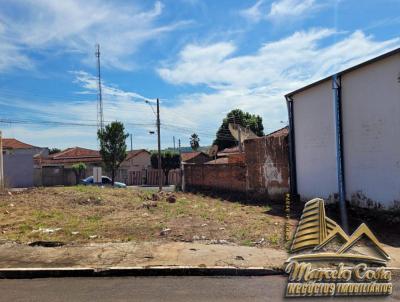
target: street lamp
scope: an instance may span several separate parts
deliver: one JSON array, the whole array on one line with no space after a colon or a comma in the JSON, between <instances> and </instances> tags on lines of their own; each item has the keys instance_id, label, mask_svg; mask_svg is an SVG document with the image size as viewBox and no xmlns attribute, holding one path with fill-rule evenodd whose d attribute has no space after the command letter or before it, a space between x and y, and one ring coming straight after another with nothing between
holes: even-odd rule
<instances>
[{"instance_id":1,"label":"street lamp","mask_svg":"<svg viewBox=\"0 0 400 302\"><path fill-rule=\"evenodd\" d=\"M159 104L159 100L157 97L157 112L155 112L153 107L150 101L149 100L145 100L146 103L149 104L153 112L156 116L157 131L158 151L158 165L159 185L159 191L162 191L162 178L161 159L161 151L160 132L160 117ZM149 131L150 134L154 134L154 131Z\"/></svg>"}]
</instances>

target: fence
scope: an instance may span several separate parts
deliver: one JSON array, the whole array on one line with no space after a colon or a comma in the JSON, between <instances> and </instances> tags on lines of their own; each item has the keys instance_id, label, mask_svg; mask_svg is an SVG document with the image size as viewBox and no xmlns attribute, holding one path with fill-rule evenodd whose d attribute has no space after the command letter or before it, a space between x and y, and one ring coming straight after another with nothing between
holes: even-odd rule
<instances>
[{"instance_id":1,"label":"fence","mask_svg":"<svg viewBox=\"0 0 400 302\"><path fill-rule=\"evenodd\" d=\"M36 186L47 186L68 185L76 185L76 178L75 174L73 170L69 168L65 168L62 166L47 166L40 168L36 168L34 173L35 177L34 181Z\"/></svg>"},{"instance_id":2,"label":"fence","mask_svg":"<svg viewBox=\"0 0 400 302\"><path fill-rule=\"evenodd\" d=\"M130 171L128 179L128 185L146 185L155 186L159 184L159 174L158 170L154 169L147 169L149 170L134 171ZM180 169L170 170L168 177L168 185L181 185L181 174ZM162 171L162 183L165 184L165 175Z\"/></svg>"}]
</instances>

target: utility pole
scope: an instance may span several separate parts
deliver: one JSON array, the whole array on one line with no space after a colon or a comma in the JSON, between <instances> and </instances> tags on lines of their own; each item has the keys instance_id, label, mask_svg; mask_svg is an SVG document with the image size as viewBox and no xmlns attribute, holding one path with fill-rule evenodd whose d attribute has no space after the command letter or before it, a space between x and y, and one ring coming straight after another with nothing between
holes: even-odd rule
<instances>
[{"instance_id":1,"label":"utility pole","mask_svg":"<svg viewBox=\"0 0 400 302\"><path fill-rule=\"evenodd\" d=\"M96 54L95 52L97 59L98 79L98 109L97 116L98 130L103 130L104 125L103 110L102 92L101 77L100 58L100 46L98 43L96 46Z\"/></svg>"},{"instance_id":2,"label":"utility pole","mask_svg":"<svg viewBox=\"0 0 400 302\"><path fill-rule=\"evenodd\" d=\"M132 137L132 133L130 133L130 150L133 151L133 144Z\"/></svg>"},{"instance_id":3,"label":"utility pole","mask_svg":"<svg viewBox=\"0 0 400 302\"><path fill-rule=\"evenodd\" d=\"M178 139L178 149L180 157L181 164L180 167L181 186L182 191L185 192L185 178L184 169L184 165L182 161L181 154L181 141L182 140Z\"/></svg>"},{"instance_id":4,"label":"utility pole","mask_svg":"<svg viewBox=\"0 0 400 302\"><path fill-rule=\"evenodd\" d=\"M158 144L158 165L159 183L159 191L162 191L162 171L161 166L162 168L161 161L161 150L160 131L160 115L159 104L159 100L157 97L157 126Z\"/></svg>"},{"instance_id":5,"label":"utility pole","mask_svg":"<svg viewBox=\"0 0 400 302\"><path fill-rule=\"evenodd\" d=\"M242 149L241 134L241 129L239 124L238 129L238 135L239 145L239 149L240 153L242 153Z\"/></svg>"},{"instance_id":6,"label":"utility pole","mask_svg":"<svg viewBox=\"0 0 400 302\"><path fill-rule=\"evenodd\" d=\"M3 151L2 136L2 132L0 129L0 191L3 191L4 189L4 184L5 186L4 179L4 174L3 157Z\"/></svg>"},{"instance_id":7,"label":"utility pole","mask_svg":"<svg viewBox=\"0 0 400 302\"><path fill-rule=\"evenodd\" d=\"M173 136L173 147L174 153L176 151L175 144L175 136Z\"/></svg>"}]
</instances>

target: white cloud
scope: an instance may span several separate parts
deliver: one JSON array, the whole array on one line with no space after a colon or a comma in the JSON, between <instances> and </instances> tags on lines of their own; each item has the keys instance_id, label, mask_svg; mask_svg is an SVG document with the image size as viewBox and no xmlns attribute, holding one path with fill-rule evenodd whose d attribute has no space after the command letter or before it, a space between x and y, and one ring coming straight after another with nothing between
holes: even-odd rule
<instances>
[{"instance_id":1,"label":"white cloud","mask_svg":"<svg viewBox=\"0 0 400 302\"><path fill-rule=\"evenodd\" d=\"M255 4L250 7L240 11L239 12L240 15L248 20L248 21L253 22L258 22L264 18L265 16L262 7L265 1L263 0L258 0Z\"/></svg>"},{"instance_id":2,"label":"white cloud","mask_svg":"<svg viewBox=\"0 0 400 302\"><path fill-rule=\"evenodd\" d=\"M251 22L257 23L263 20L267 20L276 23L283 23L287 24L292 23L297 20L308 16L319 8L327 5L329 3L321 4L317 4L315 0L277 0L271 3L269 10L265 0L259 0L250 7L239 11L239 15Z\"/></svg>"},{"instance_id":3,"label":"white cloud","mask_svg":"<svg viewBox=\"0 0 400 302\"><path fill-rule=\"evenodd\" d=\"M313 8L315 4L315 0L277 0L271 4L270 12L268 14L267 18L274 21L281 20L285 21L286 20L290 21L291 20L286 18L289 18L303 16L309 13Z\"/></svg>"},{"instance_id":4,"label":"white cloud","mask_svg":"<svg viewBox=\"0 0 400 302\"><path fill-rule=\"evenodd\" d=\"M205 125L216 128L224 115L233 108L240 108L263 116L266 133L281 126L280 121L287 121L285 104L283 96L287 93L338 71L356 64L400 46L400 38L383 41L378 41L360 31L345 35L338 42L326 43L326 39L341 35L330 29L314 29L304 32L297 32L288 37L262 45L254 54L242 55L234 55L238 46L233 43L219 43L208 45L198 45L190 44L184 47L178 56L176 62L158 69L159 74L164 80L177 85L206 85L215 91L208 93L188 95L181 98L186 100L175 111L184 114L191 113L192 122L196 125Z\"/></svg>"},{"instance_id":5,"label":"white cloud","mask_svg":"<svg viewBox=\"0 0 400 302\"><path fill-rule=\"evenodd\" d=\"M207 45L188 44L182 49L175 61L157 70L164 80L177 85L204 85L210 88L212 92L193 93L179 96L174 100L169 100L169 105L161 102L162 146L172 146L172 135L181 138L183 145L188 145L190 133L195 132L199 134L202 144L210 144L223 116L233 108L239 108L262 116L267 133L283 125L279 121L287 121L287 115L283 95L287 93L335 72L400 46L400 38L380 41L359 31L348 34L339 34L330 29L315 29L303 32L297 32L285 38L262 45L254 54L238 55L239 46L232 42L223 42ZM136 147L156 148L155 136L148 135L147 131L154 128L155 117L149 106L142 100L148 97L118 88L105 81L103 87L105 120L116 119L137 125L127 125L129 131L134 132L134 142L141 141ZM41 105L27 100L18 102L5 99L1 105L16 106L47 119L52 118L56 120L94 121L96 117L96 99L97 85L95 76L82 71L71 72L82 91L78 91L88 96L88 101L47 103ZM68 137L59 134L71 130L63 128L46 129L45 134L55 139L49 140L38 129L30 127L13 127L5 131L6 135L24 138L35 138L32 144L63 146L78 145L89 147L96 147L95 128L71 128L72 134L79 130L79 135Z\"/></svg>"},{"instance_id":6,"label":"white cloud","mask_svg":"<svg viewBox=\"0 0 400 302\"><path fill-rule=\"evenodd\" d=\"M180 52L180 59L176 65L176 68L160 68L158 71L162 78L167 81L174 84L182 84L186 83L193 84L205 83L211 85L215 78L218 82L226 76L230 77L233 75L224 75L226 69L218 68L218 66L227 64L226 58L233 53L236 47L231 43L223 42L205 46L195 45L188 45ZM187 77L188 73L191 76Z\"/></svg>"},{"instance_id":7,"label":"white cloud","mask_svg":"<svg viewBox=\"0 0 400 302\"><path fill-rule=\"evenodd\" d=\"M80 89L77 93L81 96L85 96L82 100L60 99L56 101L39 102L26 97L25 99L17 98L12 99L0 96L0 105L4 108L18 109L20 118L11 118L11 120L29 121L33 115L35 121L42 121L67 123L77 123L93 125L93 127L66 125L62 126L50 124L43 125L37 124L28 125L16 123L2 124L5 137L15 137L35 145L65 148L76 145L91 148L97 148L96 136L97 96L97 77L83 71L74 71L70 73L74 78L73 82L77 84ZM155 131L155 116L150 106L144 102L151 99L134 92L120 89L103 82L102 86L104 110L104 118L107 122L117 120L124 122L127 130L134 135L134 148L143 148L156 149L156 136L148 134L150 130ZM189 113L190 106L183 106L167 107L161 101L162 142L164 146L171 146L172 136L183 138L183 145L188 145L190 135L194 129L202 131L201 126ZM0 113L0 119L9 120L7 116ZM214 135L214 129L206 135ZM175 126L186 128L175 129Z\"/></svg>"},{"instance_id":8,"label":"white cloud","mask_svg":"<svg viewBox=\"0 0 400 302\"><path fill-rule=\"evenodd\" d=\"M2 5L8 5L22 13L17 17L10 17L5 10L0 11L0 42L7 41L19 58L13 60L3 48L0 49L0 58L4 53L7 55L0 66L0 71L14 66L19 67L24 66L28 59L21 48L28 48L35 51L48 50L56 45L60 51L76 52L81 54L88 60L92 61L95 43L101 43L102 61L104 65L122 69L132 69L136 65L132 55L146 42L159 37L165 33L173 31L188 23L184 21L159 26L157 22L163 11L163 4L157 0L151 9L145 10L132 3L124 5L97 0L80 1L76 0L61 1L45 0L5 0Z\"/></svg>"},{"instance_id":9,"label":"white cloud","mask_svg":"<svg viewBox=\"0 0 400 302\"><path fill-rule=\"evenodd\" d=\"M248 55L232 56L237 46L232 43L218 43L206 46L189 44L181 51L175 63L158 69L160 76L165 80L174 84L205 84L215 89L234 89L256 89L261 86L270 87L279 87L283 91L314 80L333 72L369 58L393 48L399 44L399 38L385 41L377 41L371 36L366 36L362 31L357 31L332 44L325 46L321 46L321 41L334 35L339 35L334 30L326 29L313 29L308 31L297 32L290 36L277 41L267 43L260 47L256 53Z\"/></svg>"}]
</instances>

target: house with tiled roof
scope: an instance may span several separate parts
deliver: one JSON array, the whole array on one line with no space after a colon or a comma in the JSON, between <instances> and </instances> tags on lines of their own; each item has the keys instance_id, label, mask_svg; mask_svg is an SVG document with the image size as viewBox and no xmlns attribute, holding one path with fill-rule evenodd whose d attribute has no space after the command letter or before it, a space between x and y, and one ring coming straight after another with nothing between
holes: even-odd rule
<instances>
[{"instance_id":1,"label":"house with tiled roof","mask_svg":"<svg viewBox=\"0 0 400 302\"><path fill-rule=\"evenodd\" d=\"M120 168L117 172L116 179L129 185L139 185L144 184L145 180L147 174L146 171L151 168L151 159L150 161L151 156L150 152L144 149L134 150L128 151L127 156L121 164Z\"/></svg>"},{"instance_id":2,"label":"house with tiled roof","mask_svg":"<svg viewBox=\"0 0 400 302\"><path fill-rule=\"evenodd\" d=\"M103 167L102 175L109 175L108 171L104 168L104 164L101 155L99 151L80 147L71 147L54 154L44 157L39 156L35 158L35 163L41 170L41 185L47 186L58 185L75 185L77 181L75 174L72 168L74 164L82 163L86 165L86 169L81 176L83 178L93 175L93 167ZM116 174L116 180L131 185L138 171L144 171L151 167L150 156L150 152L144 149L128 151L125 159L121 164L119 169Z\"/></svg>"},{"instance_id":3,"label":"house with tiled roof","mask_svg":"<svg viewBox=\"0 0 400 302\"><path fill-rule=\"evenodd\" d=\"M99 151L75 146L77 147L71 147L56 153L45 156L39 156L35 157L35 164L40 172L39 180L37 185L49 186L60 185L75 185L77 182L77 178L73 169L73 165L80 163L86 164L86 170L81 173L81 177L83 178L93 175L93 167L104 167L103 162ZM102 174L107 175L104 170Z\"/></svg>"},{"instance_id":4,"label":"house with tiled roof","mask_svg":"<svg viewBox=\"0 0 400 302\"><path fill-rule=\"evenodd\" d=\"M68 148L60 152L52 154L46 157L37 158L37 163L41 166L55 166L62 165L65 167L70 167L74 164L79 163L83 163L93 165L102 165L102 159L99 151L78 147L71 147L73 148Z\"/></svg>"},{"instance_id":5,"label":"house with tiled roof","mask_svg":"<svg viewBox=\"0 0 400 302\"><path fill-rule=\"evenodd\" d=\"M14 138L3 138L2 141L3 150L8 150L23 149L27 149L38 148L36 147L18 140Z\"/></svg>"}]
</instances>

